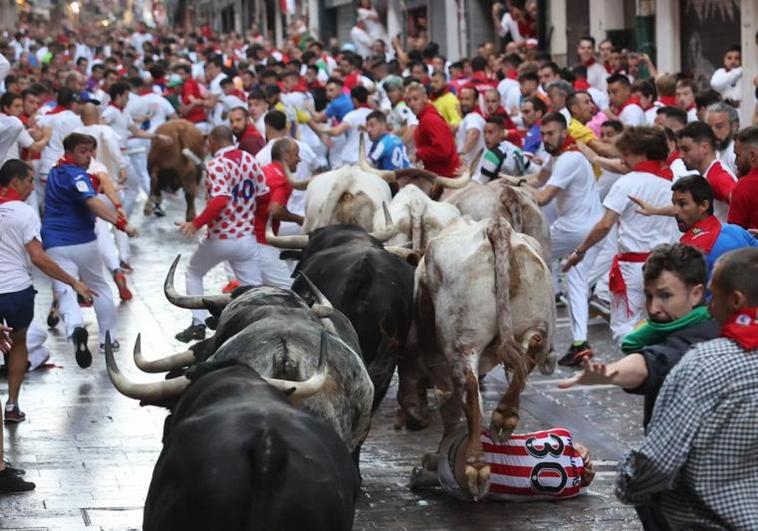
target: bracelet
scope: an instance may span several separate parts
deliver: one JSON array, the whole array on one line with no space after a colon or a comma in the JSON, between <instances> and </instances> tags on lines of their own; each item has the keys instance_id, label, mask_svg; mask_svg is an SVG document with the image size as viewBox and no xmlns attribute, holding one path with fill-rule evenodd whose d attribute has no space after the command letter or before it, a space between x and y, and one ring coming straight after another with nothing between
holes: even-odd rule
<instances>
[{"instance_id":1,"label":"bracelet","mask_svg":"<svg viewBox=\"0 0 758 531\"><path fill-rule=\"evenodd\" d=\"M577 255L580 259L583 259L585 256L586 252L580 251L579 248L575 248L573 251L573 253Z\"/></svg>"}]
</instances>

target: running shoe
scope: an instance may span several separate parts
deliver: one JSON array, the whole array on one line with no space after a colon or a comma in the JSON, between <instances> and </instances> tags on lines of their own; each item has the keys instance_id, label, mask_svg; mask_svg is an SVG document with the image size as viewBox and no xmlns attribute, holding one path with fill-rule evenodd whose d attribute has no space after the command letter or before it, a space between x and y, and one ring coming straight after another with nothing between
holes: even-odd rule
<instances>
[{"instance_id":1,"label":"running shoe","mask_svg":"<svg viewBox=\"0 0 758 531\"><path fill-rule=\"evenodd\" d=\"M82 368L86 368L90 366L92 361L92 355L87 346L88 336L88 331L83 327L76 327L71 337L75 346L75 353L77 364Z\"/></svg>"},{"instance_id":2,"label":"running shoe","mask_svg":"<svg viewBox=\"0 0 758 531\"><path fill-rule=\"evenodd\" d=\"M36 485L32 482L28 482L23 479L12 470L6 467L4 470L0 471L0 493L28 492L35 489Z\"/></svg>"},{"instance_id":3,"label":"running shoe","mask_svg":"<svg viewBox=\"0 0 758 531\"><path fill-rule=\"evenodd\" d=\"M53 301L49 313L47 317L47 324L49 328L54 328L58 324L60 320L60 316L58 310L58 306L57 301Z\"/></svg>"},{"instance_id":4,"label":"running shoe","mask_svg":"<svg viewBox=\"0 0 758 531\"><path fill-rule=\"evenodd\" d=\"M589 344L585 341L581 342L574 342L570 347L568 351L557 363L562 366L571 367L576 367L581 365L584 358L592 358L593 353Z\"/></svg>"},{"instance_id":5,"label":"running shoe","mask_svg":"<svg viewBox=\"0 0 758 531\"><path fill-rule=\"evenodd\" d=\"M125 275L122 271L118 270L113 274L114 281L118 289L119 295L122 301L127 301L132 300L133 296L127 285L127 280Z\"/></svg>"},{"instance_id":6,"label":"running shoe","mask_svg":"<svg viewBox=\"0 0 758 531\"><path fill-rule=\"evenodd\" d=\"M20 410L18 404L13 404L7 403L4 414L4 424L18 423L22 422L26 419L26 414Z\"/></svg>"}]
</instances>

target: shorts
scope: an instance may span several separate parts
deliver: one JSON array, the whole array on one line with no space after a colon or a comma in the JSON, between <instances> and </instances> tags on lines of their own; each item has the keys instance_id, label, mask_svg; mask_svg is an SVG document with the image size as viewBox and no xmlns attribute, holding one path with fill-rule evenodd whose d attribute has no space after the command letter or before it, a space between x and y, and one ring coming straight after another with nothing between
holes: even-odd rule
<instances>
[{"instance_id":1,"label":"shorts","mask_svg":"<svg viewBox=\"0 0 758 531\"><path fill-rule=\"evenodd\" d=\"M28 328L33 319L34 313L34 300L36 292L32 286L23 290L16 292L0 294L0 323L4 319L7 325L17 331Z\"/></svg>"}]
</instances>

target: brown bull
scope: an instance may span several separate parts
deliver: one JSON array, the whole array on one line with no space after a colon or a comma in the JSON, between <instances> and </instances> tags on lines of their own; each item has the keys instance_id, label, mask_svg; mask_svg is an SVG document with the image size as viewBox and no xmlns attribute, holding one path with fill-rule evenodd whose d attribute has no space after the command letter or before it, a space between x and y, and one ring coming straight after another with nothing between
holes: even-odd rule
<instances>
[{"instance_id":1,"label":"brown bull","mask_svg":"<svg viewBox=\"0 0 758 531\"><path fill-rule=\"evenodd\" d=\"M202 174L201 166L197 162L202 160L205 155L205 150L203 134L194 124L186 120L173 120L163 124L156 129L155 133L171 137L173 143L169 145L152 142L149 151L147 161L148 170L151 177L151 198L146 202L144 211L145 215L151 215L154 211L155 207L160 205L161 197L161 191L167 189L174 191L183 188L187 205L186 214L186 220L191 221L197 215L194 204ZM195 161L182 152L190 153L197 157Z\"/></svg>"}]
</instances>

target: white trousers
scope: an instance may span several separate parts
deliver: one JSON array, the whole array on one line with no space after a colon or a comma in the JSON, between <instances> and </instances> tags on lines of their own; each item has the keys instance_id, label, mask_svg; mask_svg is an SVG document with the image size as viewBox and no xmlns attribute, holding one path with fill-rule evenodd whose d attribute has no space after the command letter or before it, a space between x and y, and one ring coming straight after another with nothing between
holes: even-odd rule
<instances>
[{"instance_id":1,"label":"white trousers","mask_svg":"<svg viewBox=\"0 0 758 531\"><path fill-rule=\"evenodd\" d=\"M627 300L611 293L611 305L610 326L614 341L620 344L625 336L634 329L637 324L645 318L645 303L643 273L642 271L644 263L632 262L620 262L620 268L627 288Z\"/></svg>"},{"instance_id":2,"label":"white trousers","mask_svg":"<svg viewBox=\"0 0 758 531\"><path fill-rule=\"evenodd\" d=\"M607 302L611 299L608 289L608 279L611 265L614 257L618 252L618 224L615 224L604 240L595 245L600 247L592 268L589 274L588 282L590 286L595 285L594 294L599 298Z\"/></svg>"},{"instance_id":3,"label":"white trousers","mask_svg":"<svg viewBox=\"0 0 758 531\"><path fill-rule=\"evenodd\" d=\"M104 343L106 331L110 331L112 341L117 339L117 314L110 287L103 273L103 263L100 255L97 240L83 244L54 247L47 250L52 259L65 271L75 278L81 279L91 290L97 294L94 298L94 307L98 322L99 330L99 343ZM76 294L71 287L58 280L53 280L54 295L59 305L59 312L64 323L67 336L71 337L75 328L83 326L83 318L82 311L78 303Z\"/></svg>"},{"instance_id":4,"label":"white trousers","mask_svg":"<svg viewBox=\"0 0 758 531\"><path fill-rule=\"evenodd\" d=\"M589 312L588 300L589 296L589 285L588 276L599 250L599 246L595 245L588 251L583 259L566 273L566 292L571 323L573 341L586 341ZM555 261L567 257L584 239L588 230L570 232L557 228L553 225L550 230L551 234L552 257Z\"/></svg>"},{"instance_id":5,"label":"white trousers","mask_svg":"<svg viewBox=\"0 0 758 531\"><path fill-rule=\"evenodd\" d=\"M247 285L258 286L262 284L259 248L253 235L237 239L206 239L201 241L190 260L186 274L186 286L188 295L204 295L203 279L207 272L219 263L227 261L240 285ZM192 310L193 324L202 324L208 315L206 310Z\"/></svg>"},{"instance_id":6,"label":"white trousers","mask_svg":"<svg viewBox=\"0 0 758 531\"><path fill-rule=\"evenodd\" d=\"M150 194L150 177L147 170L147 156L150 146L150 141L146 139L136 138L132 138L127 141L128 150L133 151L140 151L128 155L130 162L139 178L140 182L140 187L148 197Z\"/></svg>"},{"instance_id":7,"label":"white trousers","mask_svg":"<svg viewBox=\"0 0 758 531\"><path fill-rule=\"evenodd\" d=\"M32 323L27 330L26 341L30 366L29 370L33 370L37 368L50 357L50 352L44 345L47 338L47 332L40 327Z\"/></svg>"},{"instance_id":8,"label":"white trousers","mask_svg":"<svg viewBox=\"0 0 758 531\"><path fill-rule=\"evenodd\" d=\"M95 230L98 246L102 260L109 274L112 274L115 270L119 268L119 264L118 253L115 240L111 230L111 224L104 220L98 217L95 222ZM104 194L99 194L98 199L102 201L107 207L114 212L116 211L111 202Z\"/></svg>"},{"instance_id":9,"label":"white trousers","mask_svg":"<svg viewBox=\"0 0 758 531\"><path fill-rule=\"evenodd\" d=\"M258 243L260 255L261 272L263 285L285 289L290 289L293 281L290 270L286 262L278 258L282 250L269 245Z\"/></svg>"}]
</instances>

